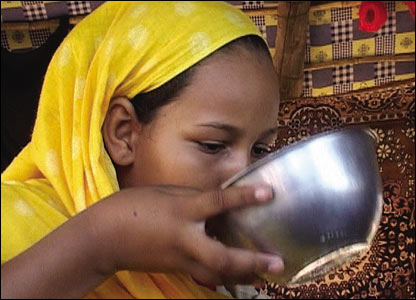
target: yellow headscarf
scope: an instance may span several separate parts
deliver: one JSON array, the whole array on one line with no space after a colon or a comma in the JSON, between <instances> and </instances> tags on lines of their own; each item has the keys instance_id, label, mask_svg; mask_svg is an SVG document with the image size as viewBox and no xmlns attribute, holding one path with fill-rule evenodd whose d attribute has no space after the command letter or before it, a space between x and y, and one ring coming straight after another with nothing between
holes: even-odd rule
<instances>
[{"instance_id":1,"label":"yellow headscarf","mask_svg":"<svg viewBox=\"0 0 416 300\"><path fill-rule=\"evenodd\" d=\"M2 175L1 200L1 263L5 262L26 249L65 221L101 199L119 190L115 170L103 144L101 129L110 100L117 96L133 97L137 94L150 91L162 85L227 43L239 37L251 34L261 36L254 24L239 10L223 2L168 1L164 2L109 2L97 9L77 25L68 35L52 58L45 77L32 139ZM220 296L207 289L197 286L188 276L180 274L173 275L132 272L119 272L88 296L104 298L193 298L208 298Z\"/></svg>"}]
</instances>

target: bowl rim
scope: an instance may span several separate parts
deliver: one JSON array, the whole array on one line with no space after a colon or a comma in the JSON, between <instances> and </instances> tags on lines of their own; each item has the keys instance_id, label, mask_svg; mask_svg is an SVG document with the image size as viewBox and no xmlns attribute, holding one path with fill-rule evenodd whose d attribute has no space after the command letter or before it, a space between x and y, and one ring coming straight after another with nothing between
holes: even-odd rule
<instances>
[{"instance_id":1,"label":"bowl rim","mask_svg":"<svg viewBox=\"0 0 416 300\"><path fill-rule=\"evenodd\" d=\"M332 135L336 135L343 134L349 132L358 132L365 133L371 136L375 144L379 141L377 133L373 130L367 126L357 125L359 126L354 126L338 128L315 134L304 139L285 146L257 161L251 164L228 179L221 185L221 188L224 189L230 186L234 183L239 179L251 173L255 170L259 168L264 165L270 161L275 159L294 149L300 148L303 145L312 141L316 140Z\"/></svg>"}]
</instances>

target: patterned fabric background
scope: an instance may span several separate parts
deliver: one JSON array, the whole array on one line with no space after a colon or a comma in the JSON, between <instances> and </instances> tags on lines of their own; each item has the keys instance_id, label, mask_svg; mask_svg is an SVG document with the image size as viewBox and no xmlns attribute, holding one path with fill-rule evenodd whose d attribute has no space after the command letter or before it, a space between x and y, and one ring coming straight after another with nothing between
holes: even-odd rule
<instances>
[{"instance_id":1,"label":"patterned fabric background","mask_svg":"<svg viewBox=\"0 0 416 300\"><path fill-rule=\"evenodd\" d=\"M374 33L363 32L359 30L359 19L358 14L360 2L356 1L351 4L347 2L339 2L340 8L323 8L312 6L309 15L309 29L307 33L307 39L305 55L305 68L309 64L320 63L366 57L383 56L390 56L415 52L415 22L412 18L404 1L384 1L388 12L388 20L380 30ZM399 62L384 62L353 64L353 63L304 72L303 97L309 97L345 93L364 88L382 85L389 82L414 78L415 64L414 60ZM268 43L272 53L274 53L277 24L276 8L271 9L249 10L245 11L259 27ZM261 1L251 1L258 3L259 8L264 8ZM240 5L243 10L246 1ZM350 7L341 7L348 4Z\"/></svg>"},{"instance_id":2,"label":"patterned fabric background","mask_svg":"<svg viewBox=\"0 0 416 300\"><path fill-rule=\"evenodd\" d=\"M75 19L74 17L86 15L106 1L1 1L1 41L2 47L9 51L24 52L36 49L43 45L51 35L59 27L59 22L58 18L65 18L72 17L74 22L80 19Z\"/></svg>"},{"instance_id":3,"label":"patterned fabric background","mask_svg":"<svg viewBox=\"0 0 416 300\"><path fill-rule=\"evenodd\" d=\"M279 2L280 1L226 1L233 5L238 7L243 10L263 9L266 8L276 8Z\"/></svg>"},{"instance_id":4,"label":"patterned fabric background","mask_svg":"<svg viewBox=\"0 0 416 300\"><path fill-rule=\"evenodd\" d=\"M312 6L310 10L305 60L306 66L310 64L335 61L362 57L389 56L415 52L415 24L404 1L384 1L389 12L387 23L377 33L368 33L358 30L359 22L358 17L359 1L354 1L349 7L324 9L319 6ZM33 21L51 19L70 15L73 24L78 22L82 17L75 19L74 16L81 16L89 13L105 1L2 1L2 24L1 39L2 47L11 51L21 51L39 48L57 27L56 23L40 22L22 23L22 21ZM415 64L414 60L399 62L381 62L356 64L350 63L338 66L304 72L303 97L339 94L370 87L382 85L389 82L402 80L414 77ZM276 8L279 1L227 1L240 8L256 23L269 45L271 51L274 55L277 26L277 19ZM347 2L339 2L340 7ZM19 23L6 23L20 21Z\"/></svg>"},{"instance_id":5,"label":"patterned fabric background","mask_svg":"<svg viewBox=\"0 0 416 300\"><path fill-rule=\"evenodd\" d=\"M84 15L89 13L106 1L1 1L1 22L18 22L42 20L57 18L64 16L73 16Z\"/></svg>"},{"instance_id":6,"label":"patterned fabric background","mask_svg":"<svg viewBox=\"0 0 416 300\"><path fill-rule=\"evenodd\" d=\"M280 131L275 145L278 149L314 134L342 127L361 125L372 128L378 133L379 141L376 151L383 183L384 210L380 226L370 251L363 256L312 283L293 288L267 283L257 289L262 293L274 298L288 299L303 298L381 298L387 299L396 298L415 298L415 181L415 81L408 81L404 84L395 84L389 87L373 89L357 93L337 96L291 100L282 104L279 116Z\"/></svg>"},{"instance_id":7,"label":"patterned fabric background","mask_svg":"<svg viewBox=\"0 0 416 300\"><path fill-rule=\"evenodd\" d=\"M305 63L316 63L362 57L375 56L388 56L415 52L415 24L404 1L384 1L388 12L388 20L380 30L374 33L368 33L359 30L359 23L358 16L359 6L321 10L310 9L309 21L310 25L308 43L306 53ZM414 70L415 66L414 61L406 62L384 62L357 64L348 64L331 68L305 72L304 91L304 96L314 96L344 93L393 81L414 78Z\"/></svg>"}]
</instances>

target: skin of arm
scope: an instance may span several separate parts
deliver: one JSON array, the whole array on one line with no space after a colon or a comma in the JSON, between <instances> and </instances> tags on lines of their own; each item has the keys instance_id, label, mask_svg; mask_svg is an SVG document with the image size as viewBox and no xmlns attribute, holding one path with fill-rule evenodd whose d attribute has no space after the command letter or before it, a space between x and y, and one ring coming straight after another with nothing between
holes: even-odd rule
<instances>
[{"instance_id":1,"label":"skin of arm","mask_svg":"<svg viewBox=\"0 0 416 300\"><path fill-rule=\"evenodd\" d=\"M284 268L281 259L268 254L256 253L239 249L228 248L207 236L204 229L205 219L225 211L249 205L260 204L271 200L272 196L271 188L261 187L234 187L224 191L199 192L193 189L176 187L149 187L129 188L116 193L100 201L69 220L30 248L1 266L1 298L81 298L119 270L132 270L148 272L167 272L178 271L187 273L203 282L217 284L221 282L251 282L258 272L267 272L279 273Z\"/></svg>"},{"instance_id":2,"label":"skin of arm","mask_svg":"<svg viewBox=\"0 0 416 300\"><path fill-rule=\"evenodd\" d=\"M30 298L80 298L104 281L109 275L100 271L100 266L96 264L103 261L99 258L100 252L98 248L97 233L94 229L91 211L87 210L69 220L28 249L1 266L1 298L15 298L19 299Z\"/></svg>"}]
</instances>

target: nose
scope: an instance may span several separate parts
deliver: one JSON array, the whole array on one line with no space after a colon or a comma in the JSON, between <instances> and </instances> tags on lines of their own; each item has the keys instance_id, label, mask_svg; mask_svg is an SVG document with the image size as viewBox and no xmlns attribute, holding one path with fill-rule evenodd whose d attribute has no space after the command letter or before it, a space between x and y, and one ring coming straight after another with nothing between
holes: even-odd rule
<instances>
[{"instance_id":1,"label":"nose","mask_svg":"<svg viewBox=\"0 0 416 300\"><path fill-rule=\"evenodd\" d=\"M229 159L226 160L223 170L224 170L221 180L222 184L224 182L231 177L247 167L251 162L251 159L250 154L245 151L241 151L243 152L232 154Z\"/></svg>"}]
</instances>

